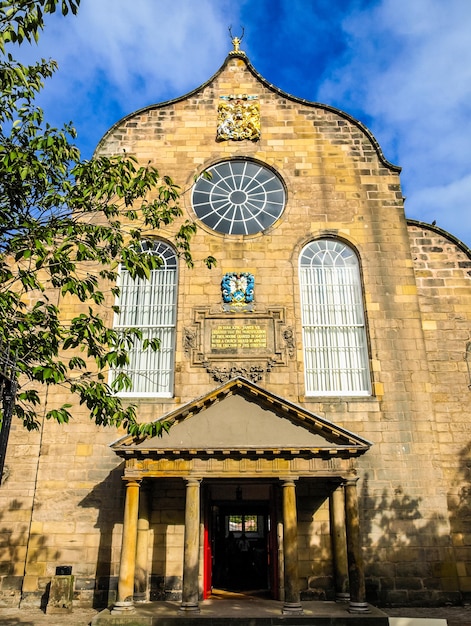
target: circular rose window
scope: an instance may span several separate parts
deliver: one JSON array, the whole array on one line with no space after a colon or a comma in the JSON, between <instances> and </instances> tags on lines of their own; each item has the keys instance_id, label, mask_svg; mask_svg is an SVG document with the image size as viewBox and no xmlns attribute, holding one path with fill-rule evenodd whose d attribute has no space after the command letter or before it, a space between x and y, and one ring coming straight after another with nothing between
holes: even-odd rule
<instances>
[{"instance_id":1,"label":"circular rose window","mask_svg":"<svg viewBox=\"0 0 471 626\"><path fill-rule=\"evenodd\" d=\"M207 169L208 178L200 177L195 184L192 195L192 204L197 217L209 227L218 232L231 235L248 235L260 232L271 226L282 214L285 204L285 189L280 177L270 169L257 163L240 159L221 162Z\"/></svg>"}]
</instances>

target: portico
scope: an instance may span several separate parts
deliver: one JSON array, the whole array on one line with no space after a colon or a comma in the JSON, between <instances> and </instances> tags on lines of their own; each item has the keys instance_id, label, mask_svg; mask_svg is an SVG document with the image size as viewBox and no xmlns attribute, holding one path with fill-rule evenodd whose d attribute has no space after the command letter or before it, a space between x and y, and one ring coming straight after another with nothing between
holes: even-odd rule
<instances>
[{"instance_id":1,"label":"portico","mask_svg":"<svg viewBox=\"0 0 471 626\"><path fill-rule=\"evenodd\" d=\"M230 534L247 530L250 543L266 571L267 590L272 598L283 602L282 613L301 616L303 609L301 599L304 576L299 567L298 517L299 503L297 489L317 489L328 504L336 599L343 601L350 599L349 611L366 612L364 576L361 554L354 459L368 450L370 443L296 405L268 393L254 383L237 378L166 416L173 424L168 435L138 442L127 436L112 445L115 452L125 459L126 496L117 602L112 613L132 612L134 606L136 559L140 560L138 570L152 570L143 561L141 544L147 545L145 535L151 528L147 494L137 505L142 485L148 485L155 495L150 508L159 502L159 486L169 479L180 486L183 525L182 558L179 575L174 575L175 580L181 581L181 611L196 612L200 610L200 599L209 597L218 574L211 569L218 561ZM174 562L173 575L179 570Z\"/></svg>"}]
</instances>

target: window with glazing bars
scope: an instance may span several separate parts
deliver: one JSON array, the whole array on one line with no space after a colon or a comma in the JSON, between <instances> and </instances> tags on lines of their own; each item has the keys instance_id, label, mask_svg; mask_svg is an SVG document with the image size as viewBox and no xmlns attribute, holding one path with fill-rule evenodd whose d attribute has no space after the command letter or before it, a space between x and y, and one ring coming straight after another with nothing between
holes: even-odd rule
<instances>
[{"instance_id":1,"label":"window with glazing bars","mask_svg":"<svg viewBox=\"0 0 471 626\"><path fill-rule=\"evenodd\" d=\"M353 250L341 242L329 239L311 242L301 252L299 268L301 297L306 393L312 395L367 395L371 393L370 374L360 273L357 257Z\"/></svg>"},{"instance_id":2,"label":"window with glazing bars","mask_svg":"<svg viewBox=\"0 0 471 626\"><path fill-rule=\"evenodd\" d=\"M125 396L152 396L171 397L173 389L174 355L176 312L177 278L177 258L173 248L163 241L142 242L143 253L159 255L163 265L152 271L149 279L132 279L127 271L121 268L119 276L120 294L117 301L119 312L115 317L115 329L138 328L142 331L142 341L136 340L129 354L129 365L122 369L132 379L132 389L119 394ZM157 337L160 341L160 350L154 351L150 348L143 350L142 343L146 338L151 339Z\"/></svg>"}]
</instances>

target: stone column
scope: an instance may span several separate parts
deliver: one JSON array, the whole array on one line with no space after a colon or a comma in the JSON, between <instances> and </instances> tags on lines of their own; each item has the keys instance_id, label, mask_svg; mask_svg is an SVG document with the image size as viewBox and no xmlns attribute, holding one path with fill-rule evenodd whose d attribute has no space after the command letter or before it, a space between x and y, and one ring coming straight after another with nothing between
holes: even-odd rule
<instances>
[{"instance_id":1,"label":"stone column","mask_svg":"<svg viewBox=\"0 0 471 626\"><path fill-rule=\"evenodd\" d=\"M282 612L286 614L302 614L303 612L300 600L298 565L297 513L296 506L296 492L294 479L285 479L282 484L283 488L283 537L284 559L284 586L285 596Z\"/></svg>"},{"instance_id":2,"label":"stone column","mask_svg":"<svg viewBox=\"0 0 471 626\"><path fill-rule=\"evenodd\" d=\"M364 567L362 558L360 532L358 501L356 485L358 478L355 478L346 480L345 487L345 502L347 545L350 589L350 597L349 612L356 613L364 613L369 611L368 605L366 601Z\"/></svg>"},{"instance_id":3,"label":"stone column","mask_svg":"<svg viewBox=\"0 0 471 626\"><path fill-rule=\"evenodd\" d=\"M134 579L134 602L146 602L148 599L148 559L149 529L150 523L149 486L147 485L141 488L137 529L136 565Z\"/></svg>"},{"instance_id":4,"label":"stone column","mask_svg":"<svg viewBox=\"0 0 471 626\"><path fill-rule=\"evenodd\" d=\"M126 485L126 491L121 554L118 583L118 593L117 600L111 612L113 614L134 611L133 597L134 587L134 579L136 556L137 530L139 503L139 492L140 480L130 479Z\"/></svg>"},{"instance_id":5,"label":"stone column","mask_svg":"<svg viewBox=\"0 0 471 626\"><path fill-rule=\"evenodd\" d=\"M200 499L200 487L201 479L187 478L186 494L185 517L184 544L183 582L182 591L182 603L180 609L184 611L199 611L199 586L198 582L199 572Z\"/></svg>"},{"instance_id":6,"label":"stone column","mask_svg":"<svg viewBox=\"0 0 471 626\"><path fill-rule=\"evenodd\" d=\"M334 562L334 573L335 579L336 601L341 602L349 601L350 597L349 588L348 563L346 533L345 504L344 486L340 484L333 492L330 497L330 508L331 534Z\"/></svg>"}]
</instances>

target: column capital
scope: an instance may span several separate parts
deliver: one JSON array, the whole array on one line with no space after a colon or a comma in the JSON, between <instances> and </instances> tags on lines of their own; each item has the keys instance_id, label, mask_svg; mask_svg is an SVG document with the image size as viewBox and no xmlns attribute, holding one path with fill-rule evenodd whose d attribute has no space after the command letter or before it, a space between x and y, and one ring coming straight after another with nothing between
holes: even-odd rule
<instances>
[{"instance_id":1,"label":"column capital","mask_svg":"<svg viewBox=\"0 0 471 626\"><path fill-rule=\"evenodd\" d=\"M358 482L360 477L358 476L352 476L347 478L343 481L343 485L346 486L356 486L357 482Z\"/></svg>"},{"instance_id":2,"label":"column capital","mask_svg":"<svg viewBox=\"0 0 471 626\"><path fill-rule=\"evenodd\" d=\"M125 484L126 487L135 486L140 487L140 486L142 482L142 478L130 477L123 476L122 479Z\"/></svg>"},{"instance_id":3,"label":"column capital","mask_svg":"<svg viewBox=\"0 0 471 626\"><path fill-rule=\"evenodd\" d=\"M203 479L200 477L193 477L189 476L191 477L185 477L184 479L189 487L189 485L199 485L202 481Z\"/></svg>"},{"instance_id":4,"label":"column capital","mask_svg":"<svg viewBox=\"0 0 471 626\"><path fill-rule=\"evenodd\" d=\"M286 486L294 486L296 482L299 478L299 476L293 476L291 477L280 477L279 479L283 487Z\"/></svg>"}]
</instances>

